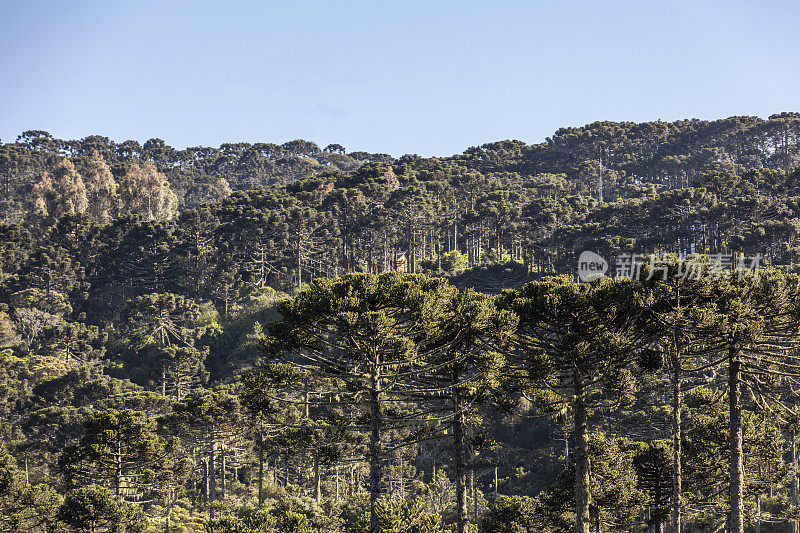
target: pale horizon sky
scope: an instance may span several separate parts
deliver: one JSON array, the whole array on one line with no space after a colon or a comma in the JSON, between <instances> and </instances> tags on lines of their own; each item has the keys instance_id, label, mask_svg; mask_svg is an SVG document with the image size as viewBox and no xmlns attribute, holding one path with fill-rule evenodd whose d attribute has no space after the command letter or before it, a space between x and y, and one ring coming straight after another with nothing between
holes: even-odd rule
<instances>
[{"instance_id":1,"label":"pale horizon sky","mask_svg":"<svg viewBox=\"0 0 800 533\"><path fill-rule=\"evenodd\" d=\"M0 21L0 140L12 143L23 130L40 129L67 140L98 133L117 141L158 137L176 148L244 141L282 143L299 137L319 144L340 143L349 151L448 156L483 143L506 139L540 142L563 126L579 126L599 120L634 121L725 118L734 115L766 116L783 111L800 111L799 3L790 1L541 2L535 1L477 2L448 0L389 2L210 2L206 1L72 2L3 0Z\"/></svg>"}]
</instances>

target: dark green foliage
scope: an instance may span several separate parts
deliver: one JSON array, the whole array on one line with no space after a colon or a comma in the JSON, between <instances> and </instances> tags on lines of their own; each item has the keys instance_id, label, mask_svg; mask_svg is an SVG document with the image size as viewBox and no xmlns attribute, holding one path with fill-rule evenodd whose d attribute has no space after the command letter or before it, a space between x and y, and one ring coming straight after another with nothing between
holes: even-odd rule
<instances>
[{"instance_id":1,"label":"dark green foliage","mask_svg":"<svg viewBox=\"0 0 800 533\"><path fill-rule=\"evenodd\" d=\"M377 517L377 527L370 529L368 520L365 515L358 527L354 531L358 533L443 533L440 522L440 517L425 511L421 500L395 500L382 498L375 502L375 513Z\"/></svg>"},{"instance_id":2,"label":"dark green foliage","mask_svg":"<svg viewBox=\"0 0 800 533\"><path fill-rule=\"evenodd\" d=\"M94 413L84 420L82 437L77 445L66 447L59 459L59 465L64 473L65 485L69 487L79 487L91 482L113 490L114 494L129 501L137 501L150 494L153 481L159 474L172 466L168 460L173 443L166 443L155 433L156 423L142 412L127 410L122 411L108 410Z\"/></svg>"},{"instance_id":3,"label":"dark green foliage","mask_svg":"<svg viewBox=\"0 0 800 533\"><path fill-rule=\"evenodd\" d=\"M389 532L488 531L637 531L663 528L679 514L685 530L723 528L726 515L768 533L787 530L800 505L797 482L798 280L792 273L800 262L799 115L635 124L605 122L560 130L541 145L501 140L446 159L347 152L339 145L241 143L176 150L159 139L115 143L99 135L67 142L35 130L0 148L0 426L0 530L5 531L282 531L336 533L357 527ZM606 257L613 272L617 253L673 252L670 273L681 267L680 253L762 253L762 276L703 281L573 282L576 255L588 248ZM374 500L371 526L357 520Z\"/></svg>"},{"instance_id":4,"label":"dark green foliage","mask_svg":"<svg viewBox=\"0 0 800 533\"><path fill-rule=\"evenodd\" d=\"M44 485L30 486L25 482L24 473L19 470L15 461L9 454L4 445L0 444L0 518L0 532L14 532L36 530L49 530L57 527L56 512L58 504L58 497L52 489Z\"/></svg>"},{"instance_id":5,"label":"dark green foliage","mask_svg":"<svg viewBox=\"0 0 800 533\"><path fill-rule=\"evenodd\" d=\"M147 528L147 521L145 516L139 508L126 503L117 497L108 489L92 485L87 487L78 488L68 493L58 511L58 519L76 531L84 533L92 533L101 531L135 533L144 532Z\"/></svg>"},{"instance_id":6,"label":"dark green foliage","mask_svg":"<svg viewBox=\"0 0 800 533\"><path fill-rule=\"evenodd\" d=\"M260 511L248 517L242 518L232 515L209 520L204 525L206 533L274 533L276 530L276 521L274 516L265 511Z\"/></svg>"},{"instance_id":7,"label":"dark green foliage","mask_svg":"<svg viewBox=\"0 0 800 533\"><path fill-rule=\"evenodd\" d=\"M541 530L541 520L538 513L536 500L526 496L502 496L489 505L483 520L482 526L487 533L531 533Z\"/></svg>"}]
</instances>

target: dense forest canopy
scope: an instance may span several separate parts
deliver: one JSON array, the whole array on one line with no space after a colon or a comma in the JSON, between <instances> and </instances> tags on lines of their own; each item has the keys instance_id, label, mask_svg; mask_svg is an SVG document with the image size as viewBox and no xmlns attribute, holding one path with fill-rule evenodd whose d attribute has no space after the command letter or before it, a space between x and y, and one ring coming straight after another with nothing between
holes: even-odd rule
<instances>
[{"instance_id":1,"label":"dense forest canopy","mask_svg":"<svg viewBox=\"0 0 800 533\"><path fill-rule=\"evenodd\" d=\"M416 532L627 531L682 527L684 532L753 527L762 532L798 529L797 387L799 338L800 113L642 124L604 122L559 130L542 144L496 141L444 159L372 154L298 140L279 145L239 143L177 150L158 139L117 143L99 135L65 142L43 131L28 131L0 147L0 414L0 531ZM636 282L606 279L583 285L573 279L578 253L590 249L610 261L622 254L667 254L674 274L686 257L761 255L764 272L705 279L651 276Z\"/></svg>"}]
</instances>

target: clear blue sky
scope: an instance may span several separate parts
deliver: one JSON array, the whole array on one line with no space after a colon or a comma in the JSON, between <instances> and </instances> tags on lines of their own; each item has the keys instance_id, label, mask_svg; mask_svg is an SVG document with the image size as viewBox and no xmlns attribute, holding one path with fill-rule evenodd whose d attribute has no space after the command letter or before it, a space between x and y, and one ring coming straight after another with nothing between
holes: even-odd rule
<instances>
[{"instance_id":1,"label":"clear blue sky","mask_svg":"<svg viewBox=\"0 0 800 533\"><path fill-rule=\"evenodd\" d=\"M449 155L481 143L511 138L538 143L562 126L578 126L598 120L667 120L769 114L800 109L800 2L790 1L585 1L416 1L240 2L174 1L83 2L2 0L0 20L0 139L8 143L26 129L43 129L62 139L101 134L118 141L159 137L177 148L241 141L283 142L301 137L324 146L337 141L351 151Z\"/></svg>"}]
</instances>

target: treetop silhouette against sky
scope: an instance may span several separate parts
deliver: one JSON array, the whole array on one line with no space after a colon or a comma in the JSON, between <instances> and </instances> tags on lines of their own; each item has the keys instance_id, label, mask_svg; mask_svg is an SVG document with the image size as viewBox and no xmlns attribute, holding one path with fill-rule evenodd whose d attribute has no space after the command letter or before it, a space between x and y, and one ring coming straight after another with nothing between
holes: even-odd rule
<instances>
[{"instance_id":1,"label":"treetop silhouette against sky","mask_svg":"<svg viewBox=\"0 0 800 533\"><path fill-rule=\"evenodd\" d=\"M439 2L273 2L257 3L169 2L101 3L17 2L4 4L0 27L0 69L4 81L0 86L0 139L8 143L25 130L42 129L62 138L79 138L100 132L116 141L161 137L171 146L182 147L242 141L284 142L301 137L321 144L340 143L349 151L445 156L491 141L512 138L538 143L564 125L578 126L599 120L668 121L689 117L709 119L742 114L766 117L777 110L800 109L798 50L800 38L792 25L800 13L800 5L786 1L763 4L744 2L539 2L465 3L448 0Z\"/></svg>"}]
</instances>

